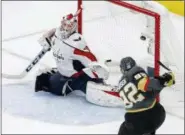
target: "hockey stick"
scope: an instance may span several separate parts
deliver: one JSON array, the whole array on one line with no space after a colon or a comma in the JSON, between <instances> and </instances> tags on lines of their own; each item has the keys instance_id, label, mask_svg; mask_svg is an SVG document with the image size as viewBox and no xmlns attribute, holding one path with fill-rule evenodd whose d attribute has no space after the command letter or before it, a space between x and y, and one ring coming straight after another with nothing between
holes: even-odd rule
<instances>
[{"instance_id":1,"label":"hockey stick","mask_svg":"<svg viewBox=\"0 0 185 135\"><path fill-rule=\"evenodd\" d=\"M76 12L74 15L74 17L77 17L79 14L84 8L82 5L81 6Z\"/></svg>"},{"instance_id":2,"label":"hockey stick","mask_svg":"<svg viewBox=\"0 0 185 135\"><path fill-rule=\"evenodd\" d=\"M119 64L119 62L114 61L110 59L106 59L108 60L105 60L104 64L108 66L112 66L110 67L114 66L118 66ZM161 67L162 67L168 71L172 72L170 71L173 71L161 62L162 61L157 61ZM114 70L117 71L119 70Z\"/></svg>"},{"instance_id":3,"label":"hockey stick","mask_svg":"<svg viewBox=\"0 0 185 135\"><path fill-rule=\"evenodd\" d=\"M40 60L46 53L47 52L51 49L50 48L46 49L48 50L42 49L39 53L34 59L27 67L21 74L17 75L11 75L2 73L2 77L8 79L21 79L25 77L31 70ZM46 38L46 40L49 44L51 47L51 45L50 41Z\"/></svg>"},{"instance_id":4,"label":"hockey stick","mask_svg":"<svg viewBox=\"0 0 185 135\"><path fill-rule=\"evenodd\" d=\"M161 66L165 69L169 71L173 71L170 69L166 66L160 61L157 61L159 64Z\"/></svg>"},{"instance_id":5,"label":"hockey stick","mask_svg":"<svg viewBox=\"0 0 185 135\"><path fill-rule=\"evenodd\" d=\"M4 48L2 48L2 51L14 56L27 61L32 61L33 59L34 58L30 58L26 56L16 53ZM50 66L48 66L48 65L44 63L40 63L41 66L42 64L42 66L50 68Z\"/></svg>"},{"instance_id":6,"label":"hockey stick","mask_svg":"<svg viewBox=\"0 0 185 135\"><path fill-rule=\"evenodd\" d=\"M104 63L107 65L110 64L112 65L110 66L115 65L116 65L117 67L118 63L111 60L112 59L107 59L107 61L106 59ZM159 64L161 66L165 69L169 71L173 71L165 65L160 61L157 61Z\"/></svg>"}]
</instances>

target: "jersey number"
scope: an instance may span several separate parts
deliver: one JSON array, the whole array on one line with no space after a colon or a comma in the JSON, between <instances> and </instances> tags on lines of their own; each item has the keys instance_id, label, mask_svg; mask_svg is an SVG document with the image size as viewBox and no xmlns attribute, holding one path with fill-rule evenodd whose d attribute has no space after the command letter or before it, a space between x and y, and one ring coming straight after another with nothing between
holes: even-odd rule
<instances>
[{"instance_id":1,"label":"jersey number","mask_svg":"<svg viewBox=\"0 0 185 135\"><path fill-rule=\"evenodd\" d=\"M130 83L126 84L120 92L120 96L123 100L125 107L126 108L132 108L134 104L135 103L136 103L145 99L143 95L139 93L138 94L138 89L136 87L133 83Z\"/></svg>"}]
</instances>

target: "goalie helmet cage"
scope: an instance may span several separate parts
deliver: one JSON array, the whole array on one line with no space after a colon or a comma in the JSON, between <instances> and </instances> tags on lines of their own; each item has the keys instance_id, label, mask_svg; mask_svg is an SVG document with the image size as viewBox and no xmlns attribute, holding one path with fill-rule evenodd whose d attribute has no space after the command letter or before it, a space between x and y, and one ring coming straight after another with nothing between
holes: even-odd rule
<instances>
[{"instance_id":1,"label":"goalie helmet cage","mask_svg":"<svg viewBox=\"0 0 185 135\"><path fill-rule=\"evenodd\" d=\"M141 14L147 15L153 17L155 22L154 21L155 26L154 29L155 27L154 38L155 43L154 56L154 72L155 76L159 76L159 74L160 66L158 62L160 59L160 15L157 13L149 10L132 4L125 1L117 0L108 0L105 2L109 2L111 3L122 7L127 8L136 12L143 13ZM82 34L83 34L83 11L79 14L78 19L78 32ZM81 9L83 5L83 0L78 0L78 7L76 8ZM159 96L158 99L159 101Z\"/></svg>"}]
</instances>

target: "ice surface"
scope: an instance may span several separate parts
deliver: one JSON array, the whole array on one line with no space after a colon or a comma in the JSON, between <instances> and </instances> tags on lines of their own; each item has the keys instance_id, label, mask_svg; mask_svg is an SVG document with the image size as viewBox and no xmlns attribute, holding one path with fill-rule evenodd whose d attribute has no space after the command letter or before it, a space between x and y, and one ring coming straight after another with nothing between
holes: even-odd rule
<instances>
[{"instance_id":1,"label":"ice surface","mask_svg":"<svg viewBox=\"0 0 185 135\"><path fill-rule=\"evenodd\" d=\"M85 134L117 134L120 125L124 119L124 108L112 108L102 107L86 102L83 94L77 91L67 97L58 97L45 92L34 93L33 89L34 87L34 80L36 73L39 68L43 68L42 64L38 64L23 80L14 80L2 79L2 133L18 134L23 133L32 134L36 133L49 134L49 133L53 134L57 133L64 134L68 133ZM37 41L42 34L42 32L58 25L62 15L71 12L75 12L76 6L76 1L64 2L34 2L30 1L14 2L3 1L2 4L3 31L2 35L3 39L8 39L12 37L17 37L21 35L26 35L29 33L37 33L30 36L8 41L2 43L2 47L7 50L17 53L30 59L34 58L41 48ZM127 49L121 50L122 46L117 48L110 44L116 44L109 39L112 33L108 33L106 39L96 38L102 41L102 46L95 47L94 45L99 43L93 38L87 37L88 42L93 50L100 59L103 58L111 57L115 59L117 54L112 53L112 50L122 53ZM2 50L2 73L19 74L29 63L29 61L23 59L12 55ZM167 114L166 121L157 132L159 134L180 134L184 133L184 120L178 117L172 116L171 114ZM184 34L182 30L184 26L184 19L175 15L171 15L172 18L178 33L181 44L184 48ZM167 109L170 109L178 114L184 115L182 105L184 105L184 100L177 106L172 105ZM49 53L39 62L47 64L51 67L56 65L51 57L51 53ZM120 74L112 73L108 82L112 84L116 84L120 77ZM174 90L170 92L163 92L164 97L169 96L165 102L168 102L175 93ZM96 32L96 25L92 23L89 23L89 30L90 34ZM144 57L143 53L137 54L137 51L134 51L135 56L140 58ZM141 41L134 38L132 43L141 44ZM104 49L104 54L102 55L101 51L104 47L104 45L108 45L110 48ZM112 22L105 20L103 22L111 26ZM106 31L106 27L102 28L101 34ZM116 42L120 46L122 45L121 40ZM121 37L127 36L127 33L123 33L126 35L119 35ZM112 39L116 40L117 36L115 35ZM128 42L123 45L130 46ZM132 52L125 52L126 55ZM137 30L135 34L139 35ZM119 21L118 25L122 25ZM110 53L109 56L105 55ZM178 95L181 96L184 94Z\"/></svg>"}]
</instances>

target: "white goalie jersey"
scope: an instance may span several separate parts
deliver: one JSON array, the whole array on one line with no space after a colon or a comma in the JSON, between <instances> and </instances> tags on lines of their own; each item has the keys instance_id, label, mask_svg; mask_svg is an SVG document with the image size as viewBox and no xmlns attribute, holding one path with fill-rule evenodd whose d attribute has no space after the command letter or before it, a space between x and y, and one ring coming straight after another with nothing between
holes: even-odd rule
<instances>
[{"instance_id":1,"label":"white goalie jersey","mask_svg":"<svg viewBox=\"0 0 185 135\"><path fill-rule=\"evenodd\" d=\"M52 44L53 44L52 48L54 59L55 59L58 70L63 76L70 77L76 77L74 76L78 75L79 71L86 67L92 62L97 60L93 53L90 51L85 41L82 36L78 33L73 33L70 37L66 39L62 39L61 35L60 37L60 33L59 29L56 29L55 33L52 39Z\"/></svg>"}]
</instances>

